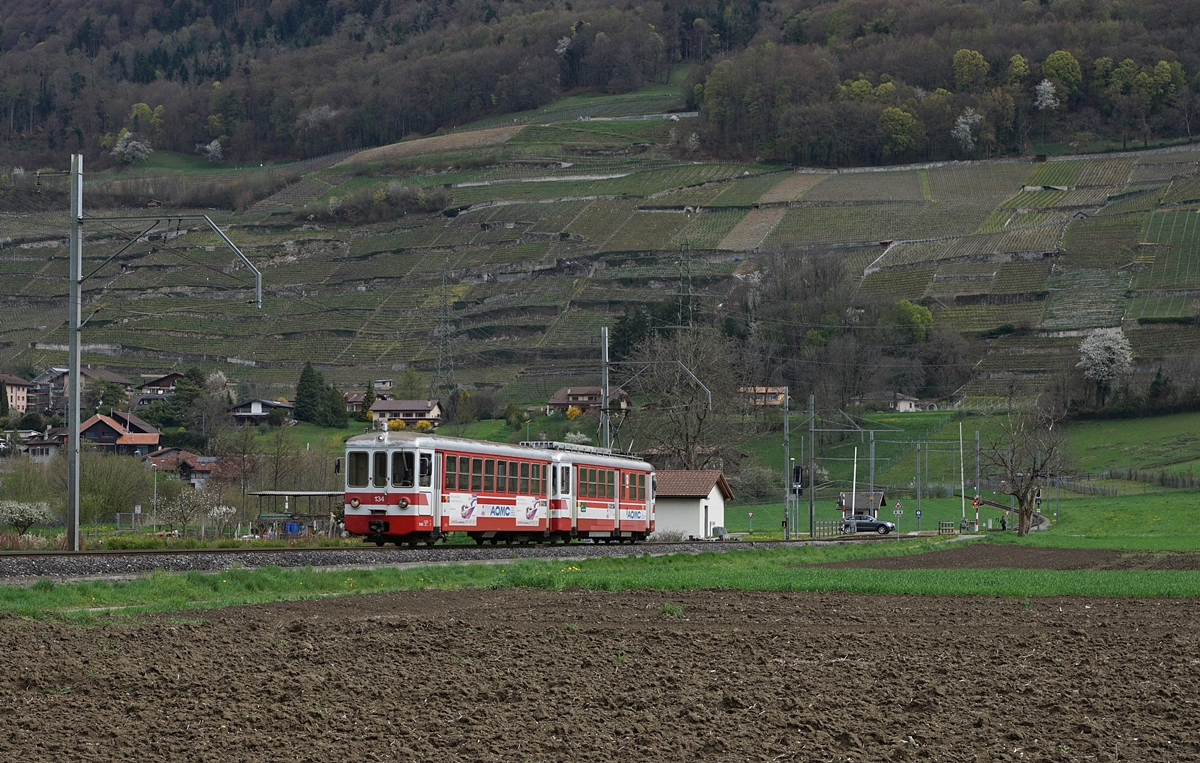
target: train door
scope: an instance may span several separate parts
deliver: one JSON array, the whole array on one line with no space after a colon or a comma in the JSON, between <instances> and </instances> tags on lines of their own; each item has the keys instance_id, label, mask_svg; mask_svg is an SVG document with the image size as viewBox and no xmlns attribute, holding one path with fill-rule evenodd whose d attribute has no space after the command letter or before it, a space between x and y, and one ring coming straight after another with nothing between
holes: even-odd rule
<instances>
[{"instance_id":1,"label":"train door","mask_svg":"<svg viewBox=\"0 0 1200 763\"><path fill-rule=\"evenodd\" d=\"M572 488L572 477L574 470L569 463L558 465L559 473L559 484L563 499L570 512L570 527L573 531L578 529L578 503L575 499L575 492Z\"/></svg>"},{"instance_id":2,"label":"train door","mask_svg":"<svg viewBox=\"0 0 1200 763\"><path fill-rule=\"evenodd\" d=\"M430 450L419 450L418 457L417 490L419 497L417 502L418 508L418 515L422 517L432 517L432 527L437 528L441 526L441 509L440 496L435 489L437 482L435 471L436 458L434 452Z\"/></svg>"}]
</instances>

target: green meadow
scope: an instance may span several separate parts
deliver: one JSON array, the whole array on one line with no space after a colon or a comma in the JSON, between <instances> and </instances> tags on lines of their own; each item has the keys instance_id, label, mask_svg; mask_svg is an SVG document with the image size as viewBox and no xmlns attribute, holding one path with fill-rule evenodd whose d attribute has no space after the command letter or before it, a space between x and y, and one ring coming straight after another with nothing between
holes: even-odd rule
<instances>
[{"instance_id":1,"label":"green meadow","mask_svg":"<svg viewBox=\"0 0 1200 763\"><path fill-rule=\"evenodd\" d=\"M1124 497L1063 497L1060 516L1050 529L1019 540L1013 533L988 532L981 540L952 542L943 537L900 535L883 542L840 542L764 550L757 549L651 556L648 548L631 550L631 556L573 560L516 560L498 563L329 571L278 568L234 569L218 573L154 573L133 581L56 584L44 579L30 587L0 586L0 611L25 616L60 616L83 619L142 612L208 608L328 596L436 589L531 587L555 590L574 588L610 591L645 589L682 590L713 588L768 591L843 591L849 593L922 595L1179 597L1200 595L1200 571L1090 570L902 570L832 569L815 565L869 557L917 554L948 548L959 542L1007 543L1042 547L1089 548L1136 552L1194 551L1200 547L1200 525L1180 518L1196 515L1200 491L1171 491ZM946 498L930 511L958 516Z\"/></svg>"}]
</instances>

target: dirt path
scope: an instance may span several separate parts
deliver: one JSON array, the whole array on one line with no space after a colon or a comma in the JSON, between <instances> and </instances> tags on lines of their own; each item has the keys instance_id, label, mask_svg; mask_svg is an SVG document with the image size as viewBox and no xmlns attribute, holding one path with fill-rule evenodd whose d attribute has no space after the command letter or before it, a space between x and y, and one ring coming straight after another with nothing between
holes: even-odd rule
<instances>
[{"instance_id":1,"label":"dirt path","mask_svg":"<svg viewBox=\"0 0 1200 763\"><path fill-rule=\"evenodd\" d=\"M341 161L338 166L391 160L409 156L460 149L484 147L503 143L522 129L525 125L519 124L495 128L465 131L401 142L359 152Z\"/></svg>"},{"instance_id":2,"label":"dirt path","mask_svg":"<svg viewBox=\"0 0 1200 763\"><path fill-rule=\"evenodd\" d=\"M793 201L829 175L824 174L808 173L794 173L770 189L758 199L761 203Z\"/></svg>"},{"instance_id":3,"label":"dirt path","mask_svg":"<svg viewBox=\"0 0 1200 763\"><path fill-rule=\"evenodd\" d=\"M783 218L787 211L787 207L770 207L772 208L751 209L746 215L716 247L719 249L745 251L755 249Z\"/></svg>"},{"instance_id":4,"label":"dirt path","mask_svg":"<svg viewBox=\"0 0 1200 763\"><path fill-rule=\"evenodd\" d=\"M1200 600L926 597L720 591L616 593L519 589L370 595L138 618L85 627L58 622L0 618L0 759L28 761L555 761L864 761L887 760L1183 761L1200 759L1200 674L1196 662Z\"/></svg>"}]
</instances>

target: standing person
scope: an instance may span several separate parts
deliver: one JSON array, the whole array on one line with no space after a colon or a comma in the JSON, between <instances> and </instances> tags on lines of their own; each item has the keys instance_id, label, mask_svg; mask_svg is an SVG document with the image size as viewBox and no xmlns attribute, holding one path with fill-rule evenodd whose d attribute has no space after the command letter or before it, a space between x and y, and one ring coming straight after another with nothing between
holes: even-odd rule
<instances>
[{"instance_id":1,"label":"standing person","mask_svg":"<svg viewBox=\"0 0 1200 763\"><path fill-rule=\"evenodd\" d=\"M1007 524L1008 512L1006 511L1002 516L1000 522L1002 532L1007 530Z\"/></svg>"}]
</instances>

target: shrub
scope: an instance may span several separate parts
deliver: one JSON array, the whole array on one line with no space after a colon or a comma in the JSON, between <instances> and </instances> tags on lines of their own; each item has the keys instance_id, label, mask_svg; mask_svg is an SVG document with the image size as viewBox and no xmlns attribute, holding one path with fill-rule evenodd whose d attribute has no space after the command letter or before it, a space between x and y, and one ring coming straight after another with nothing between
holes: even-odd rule
<instances>
[{"instance_id":1,"label":"shrub","mask_svg":"<svg viewBox=\"0 0 1200 763\"><path fill-rule=\"evenodd\" d=\"M429 421L423 420L416 423L415 429L420 432L425 432L430 430L433 426Z\"/></svg>"},{"instance_id":2,"label":"shrub","mask_svg":"<svg viewBox=\"0 0 1200 763\"><path fill-rule=\"evenodd\" d=\"M579 417L583 413L582 409L577 406L571 405L573 406L569 406L565 413L568 420L573 420Z\"/></svg>"},{"instance_id":3,"label":"shrub","mask_svg":"<svg viewBox=\"0 0 1200 763\"><path fill-rule=\"evenodd\" d=\"M400 431L406 429L407 427L406 423L398 419L390 419L387 424L387 429L390 431Z\"/></svg>"},{"instance_id":4,"label":"shrub","mask_svg":"<svg viewBox=\"0 0 1200 763\"><path fill-rule=\"evenodd\" d=\"M683 531L669 530L658 530L650 535L648 539L652 542L661 543L676 543L683 542L685 538Z\"/></svg>"},{"instance_id":5,"label":"shrub","mask_svg":"<svg viewBox=\"0 0 1200 763\"><path fill-rule=\"evenodd\" d=\"M752 466L744 469L736 480L736 494L740 500L750 502L757 501L769 496L779 487L776 476L768 466Z\"/></svg>"},{"instance_id":6,"label":"shrub","mask_svg":"<svg viewBox=\"0 0 1200 763\"><path fill-rule=\"evenodd\" d=\"M331 197L324 202L317 202L307 205L296 213L298 219L326 222L363 223L391 220L412 212L431 212L443 209L451 201L443 189L412 188L393 181L385 186L381 185L363 188L339 197Z\"/></svg>"},{"instance_id":7,"label":"shrub","mask_svg":"<svg viewBox=\"0 0 1200 763\"><path fill-rule=\"evenodd\" d=\"M575 444L581 444L583 445L590 444L591 439L588 435L578 432L570 432L565 435L564 440L566 443Z\"/></svg>"}]
</instances>

